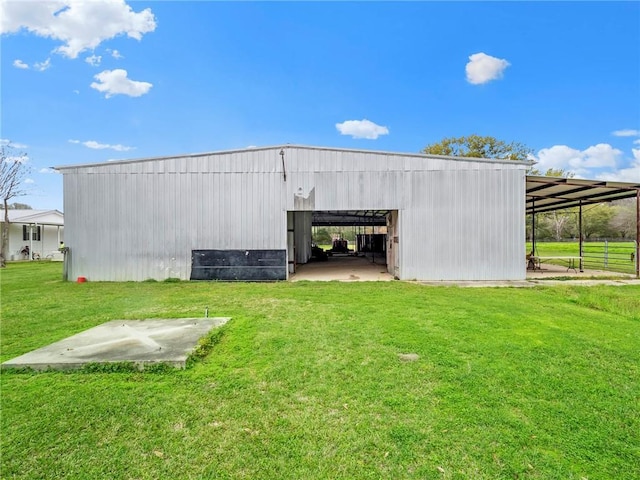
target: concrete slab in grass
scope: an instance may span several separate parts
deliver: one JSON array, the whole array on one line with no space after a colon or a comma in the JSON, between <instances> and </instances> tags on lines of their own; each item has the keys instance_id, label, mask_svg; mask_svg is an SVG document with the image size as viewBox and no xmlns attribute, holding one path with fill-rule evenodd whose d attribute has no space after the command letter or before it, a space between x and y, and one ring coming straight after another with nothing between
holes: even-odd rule
<instances>
[{"instance_id":1,"label":"concrete slab in grass","mask_svg":"<svg viewBox=\"0 0 640 480\"><path fill-rule=\"evenodd\" d=\"M225 317L209 318L158 319L138 320L114 320L2 363L2 369L19 368L30 368L36 370L69 370L82 368L85 364L100 363L131 362L143 370L146 365L164 363L179 368L184 368L188 357L193 351L201 338L205 336L214 328L224 325L230 319Z\"/></svg>"}]
</instances>

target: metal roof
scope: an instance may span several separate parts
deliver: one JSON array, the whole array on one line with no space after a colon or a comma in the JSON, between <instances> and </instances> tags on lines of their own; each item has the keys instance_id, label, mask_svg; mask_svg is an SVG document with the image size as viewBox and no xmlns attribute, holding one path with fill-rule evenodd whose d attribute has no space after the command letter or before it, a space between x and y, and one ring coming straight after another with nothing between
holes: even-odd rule
<instances>
[{"instance_id":1,"label":"metal roof","mask_svg":"<svg viewBox=\"0 0 640 480\"><path fill-rule=\"evenodd\" d=\"M617 182L554 177L534 176L526 175L526 214L547 212L584 205L594 204L629 198L636 198L640 189L640 183Z\"/></svg>"},{"instance_id":2,"label":"metal roof","mask_svg":"<svg viewBox=\"0 0 640 480\"><path fill-rule=\"evenodd\" d=\"M104 165L123 164L155 161L182 158L190 158L208 156L224 155L249 152L269 150L280 150L293 149L356 153L421 158L426 158L445 160L485 163L532 165L532 161L522 161L503 159L451 156L440 155L409 152L396 152L371 150L313 146L290 144L258 147L197 153L171 155L165 156L116 160L111 160L106 162L94 163L63 165L52 167L56 170L61 171L78 168L93 167Z\"/></svg>"}]
</instances>

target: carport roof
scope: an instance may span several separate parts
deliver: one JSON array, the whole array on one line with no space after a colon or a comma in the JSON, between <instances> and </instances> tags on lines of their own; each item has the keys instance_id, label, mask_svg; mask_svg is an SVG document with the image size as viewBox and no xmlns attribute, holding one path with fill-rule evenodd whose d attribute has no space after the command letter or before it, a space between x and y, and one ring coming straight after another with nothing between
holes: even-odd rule
<instances>
[{"instance_id":1,"label":"carport roof","mask_svg":"<svg viewBox=\"0 0 640 480\"><path fill-rule=\"evenodd\" d=\"M350 210L348 211L314 211L312 221L314 226L384 226L387 224L386 215L391 211L387 210Z\"/></svg>"},{"instance_id":2,"label":"carport roof","mask_svg":"<svg viewBox=\"0 0 640 480\"><path fill-rule=\"evenodd\" d=\"M619 182L526 175L526 214L534 212L538 213L547 212L584 205L594 204L629 198L636 198L640 189L640 183ZM390 210L352 210L348 211L314 211L313 216L313 225L319 226L386 225L386 216Z\"/></svg>"},{"instance_id":3,"label":"carport roof","mask_svg":"<svg viewBox=\"0 0 640 480\"><path fill-rule=\"evenodd\" d=\"M640 189L640 183L617 182L554 177L534 176L526 175L526 214L546 212L584 205L606 202L628 198L636 198Z\"/></svg>"}]
</instances>

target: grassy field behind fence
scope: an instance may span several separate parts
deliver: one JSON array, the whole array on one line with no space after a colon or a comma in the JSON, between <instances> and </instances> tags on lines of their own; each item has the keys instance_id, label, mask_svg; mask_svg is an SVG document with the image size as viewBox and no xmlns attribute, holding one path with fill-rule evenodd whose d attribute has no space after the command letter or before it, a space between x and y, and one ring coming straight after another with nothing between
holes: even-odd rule
<instances>
[{"instance_id":1,"label":"grassy field behind fence","mask_svg":"<svg viewBox=\"0 0 640 480\"><path fill-rule=\"evenodd\" d=\"M607 242L606 248L608 253L607 261L605 263L605 242L588 241L590 242L584 242L584 268L588 270L606 270L619 273L631 274L635 274L635 263L631 253L635 251L635 242ZM556 242L538 241L536 244L536 255L545 257L558 256L579 256L579 242ZM326 251L331 249L332 245L319 245L319 247ZM531 242L527 242L525 249L527 253L531 251ZM350 250L355 248L355 244L350 241L349 246ZM562 265L563 261L559 260L557 262L548 262Z\"/></svg>"},{"instance_id":2,"label":"grassy field behind fence","mask_svg":"<svg viewBox=\"0 0 640 480\"><path fill-rule=\"evenodd\" d=\"M547 242L538 241L536 244L537 254L542 256L579 255L579 242ZM628 254L635 248L634 242L607 242L608 251L612 254ZM605 242L584 242L585 249L602 251L605 246ZM526 242L526 251L531 251L531 242Z\"/></svg>"},{"instance_id":3,"label":"grassy field behind fence","mask_svg":"<svg viewBox=\"0 0 640 480\"><path fill-rule=\"evenodd\" d=\"M1 272L2 292L1 357L3 361L110 320L202 316L207 305L211 315L234 317L209 356L188 370L163 373L1 373L1 478L42 479L381 479L640 479L640 286L601 287L558 286L516 289L432 287L400 282L354 283L62 283L60 263L11 264ZM398 353L417 353L419 361L400 362Z\"/></svg>"},{"instance_id":4,"label":"grassy field behind fence","mask_svg":"<svg viewBox=\"0 0 640 480\"><path fill-rule=\"evenodd\" d=\"M587 270L606 270L614 272L629 274L635 274L635 242L592 242L590 241L583 244L583 256L584 268ZM561 256L580 256L579 242L536 242L536 255L544 257ZM531 242L526 243L526 252L531 252ZM557 264L563 264L559 260Z\"/></svg>"}]
</instances>

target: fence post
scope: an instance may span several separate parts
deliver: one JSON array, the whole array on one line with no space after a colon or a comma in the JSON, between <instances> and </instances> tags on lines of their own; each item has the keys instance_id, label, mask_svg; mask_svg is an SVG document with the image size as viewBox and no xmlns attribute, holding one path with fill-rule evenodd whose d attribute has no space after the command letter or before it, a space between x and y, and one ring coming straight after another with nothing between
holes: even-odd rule
<instances>
[{"instance_id":1,"label":"fence post","mask_svg":"<svg viewBox=\"0 0 640 480\"><path fill-rule=\"evenodd\" d=\"M579 216L578 220L579 230L579 245L580 267L580 272L584 272L584 243L582 223L582 199L579 202Z\"/></svg>"}]
</instances>

